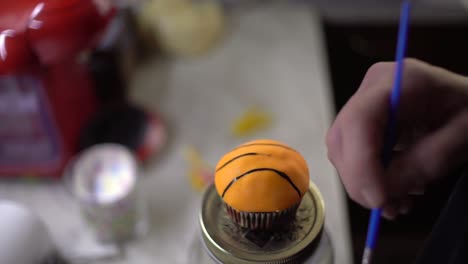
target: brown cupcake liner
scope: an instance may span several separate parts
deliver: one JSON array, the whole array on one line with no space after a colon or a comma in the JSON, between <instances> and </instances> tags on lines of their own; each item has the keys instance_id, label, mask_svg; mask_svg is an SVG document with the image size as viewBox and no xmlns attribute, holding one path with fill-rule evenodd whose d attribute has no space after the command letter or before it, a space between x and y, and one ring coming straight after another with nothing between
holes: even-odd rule
<instances>
[{"instance_id":1,"label":"brown cupcake liner","mask_svg":"<svg viewBox=\"0 0 468 264\"><path fill-rule=\"evenodd\" d=\"M294 205L287 209L281 211L275 212L245 212L239 211L225 203L226 211L229 216L234 222L242 227L246 228L250 230L258 230L260 231L273 229L277 226L288 222L295 217L296 212L300 204L298 203Z\"/></svg>"}]
</instances>

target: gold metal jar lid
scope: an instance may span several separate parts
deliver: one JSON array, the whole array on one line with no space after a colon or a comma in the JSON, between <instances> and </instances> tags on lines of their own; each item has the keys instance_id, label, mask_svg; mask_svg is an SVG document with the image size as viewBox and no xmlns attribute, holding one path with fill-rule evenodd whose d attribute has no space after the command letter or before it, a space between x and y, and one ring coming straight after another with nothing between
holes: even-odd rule
<instances>
[{"instance_id":1,"label":"gold metal jar lid","mask_svg":"<svg viewBox=\"0 0 468 264\"><path fill-rule=\"evenodd\" d=\"M250 231L235 224L228 216L225 210L225 207L214 186L210 186L204 195L200 217L200 222L203 241L210 254L221 263L230 264L247 264L254 263L283 264L296 263L311 256L320 240L324 224L324 201L317 187L311 181L309 189L304 196L296 214L296 219L289 225L280 230L276 230L273 232L258 232Z\"/></svg>"}]
</instances>

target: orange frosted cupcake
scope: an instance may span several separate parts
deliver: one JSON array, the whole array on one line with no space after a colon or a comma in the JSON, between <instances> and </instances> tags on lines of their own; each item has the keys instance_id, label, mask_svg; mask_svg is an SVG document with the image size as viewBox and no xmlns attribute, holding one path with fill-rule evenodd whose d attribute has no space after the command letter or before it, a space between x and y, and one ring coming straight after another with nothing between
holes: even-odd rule
<instances>
[{"instance_id":1,"label":"orange frosted cupcake","mask_svg":"<svg viewBox=\"0 0 468 264\"><path fill-rule=\"evenodd\" d=\"M241 226L253 230L268 230L293 218L300 203L309 186L309 172L306 162L299 152L280 142L272 140L256 140L241 145L222 157L216 168L215 185L218 193L224 202L228 213L232 220Z\"/></svg>"}]
</instances>

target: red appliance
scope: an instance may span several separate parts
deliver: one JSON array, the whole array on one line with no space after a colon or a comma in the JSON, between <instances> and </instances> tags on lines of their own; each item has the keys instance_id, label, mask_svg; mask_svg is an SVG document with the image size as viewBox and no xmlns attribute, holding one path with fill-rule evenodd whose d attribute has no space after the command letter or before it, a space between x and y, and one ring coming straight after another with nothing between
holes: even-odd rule
<instances>
[{"instance_id":1,"label":"red appliance","mask_svg":"<svg viewBox=\"0 0 468 264\"><path fill-rule=\"evenodd\" d=\"M102 32L115 12L108 0L15 0L0 2L0 177L23 176L60 177L65 164L76 151L80 130L98 107L92 80L86 64L79 61L82 52L91 48L96 44Z\"/></svg>"}]
</instances>

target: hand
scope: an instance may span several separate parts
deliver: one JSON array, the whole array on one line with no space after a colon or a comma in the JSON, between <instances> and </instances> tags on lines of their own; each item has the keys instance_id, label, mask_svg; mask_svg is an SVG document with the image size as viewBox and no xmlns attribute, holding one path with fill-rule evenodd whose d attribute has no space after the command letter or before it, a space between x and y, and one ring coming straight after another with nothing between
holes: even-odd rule
<instances>
[{"instance_id":1,"label":"hand","mask_svg":"<svg viewBox=\"0 0 468 264\"><path fill-rule=\"evenodd\" d=\"M468 78L450 72L414 59L406 59L404 65L404 73L400 103L397 115L397 145L398 155L394 156L388 168L384 170L381 159L386 126L389 113L389 102L393 81L395 63L377 63L368 70L360 87L339 113L327 136L328 157L337 170L348 193L353 200L367 208L383 208L383 216L393 220L399 213L404 214L410 210L411 200L409 193L423 191L426 185L447 174L450 170L460 166L468 160Z\"/></svg>"}]
</instances>

